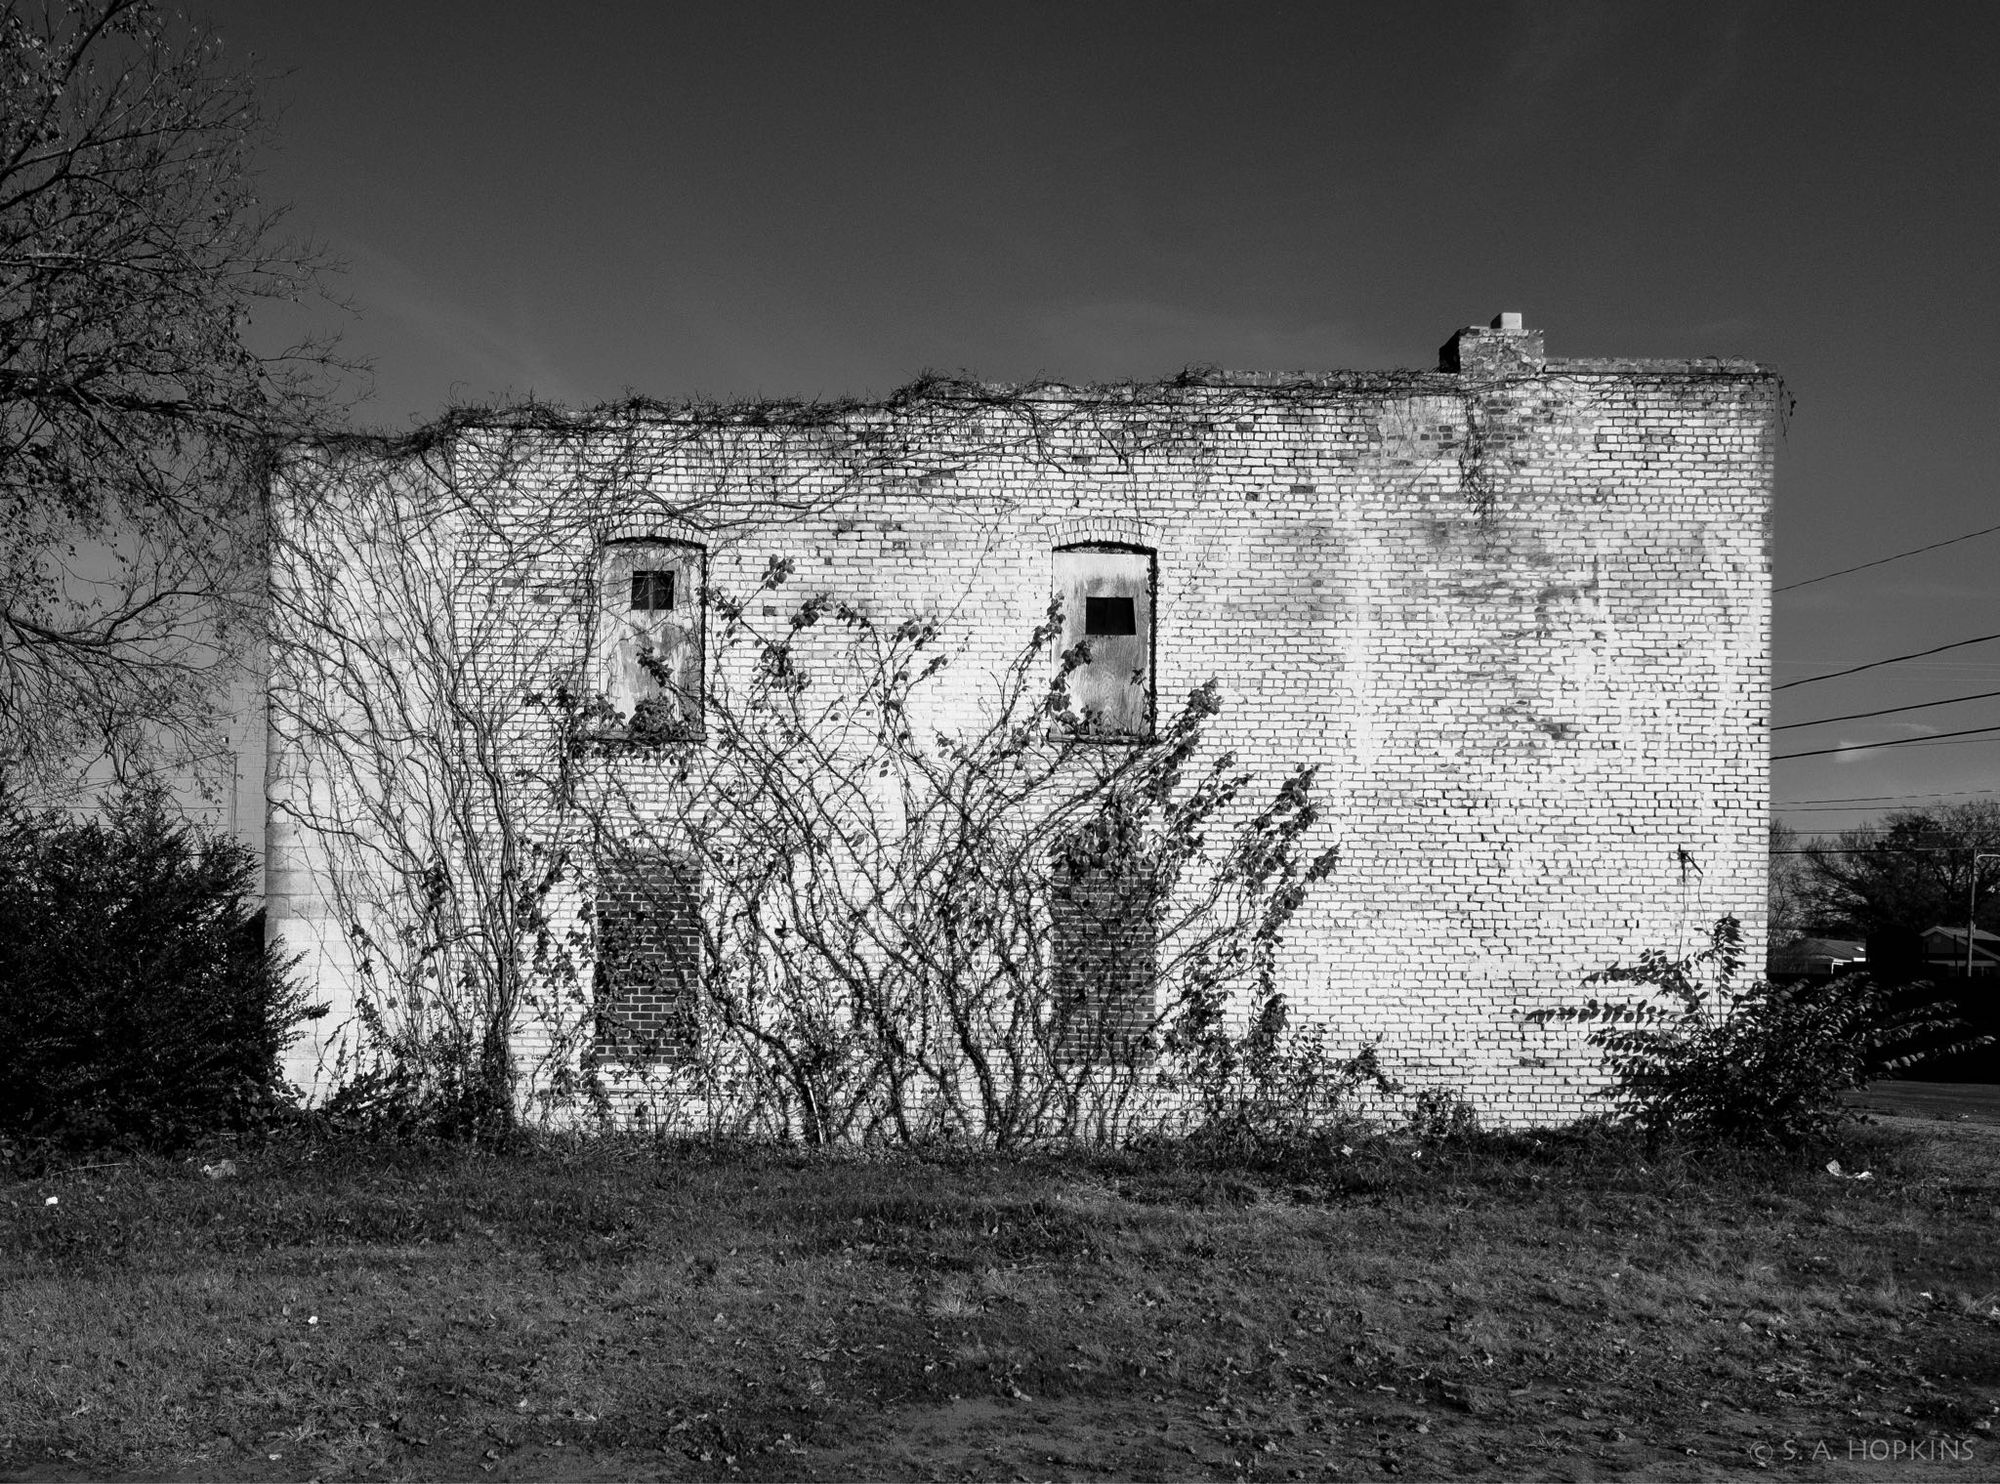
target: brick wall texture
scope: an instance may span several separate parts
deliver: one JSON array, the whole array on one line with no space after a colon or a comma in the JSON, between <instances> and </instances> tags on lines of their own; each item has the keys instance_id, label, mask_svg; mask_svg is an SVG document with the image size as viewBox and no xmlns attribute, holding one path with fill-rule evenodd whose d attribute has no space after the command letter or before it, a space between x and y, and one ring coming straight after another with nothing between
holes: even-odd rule
<instances>
[{"instance_id":1,"label":"brick wall texture","mask_svg":"<svg viewBox=\"0 0 2000 1484\"><path fill-rule=\"evenodd\" d=\"M612 853L599 860L589 904L595 947L592 1047L596 1059L613 1064L628 1061L651 1064L685 1061L696 1052L694 1027L702 948L699 875L686 865L653 853Z\"/></svg>"},{"instance_id":2,"label":"brick wall texture","mask_svg":"<svg viewBox=\"0 0 2000 1484\"><path fill-rule=\"evenodd\" d=\"M953 663L928 687L924 726L967 726L989 708L995 675L1048 612L1056 548L1102 542L1154 553L1152 679L1161 716L1210 677L1225 701L1205 740L1259 776L1246 810L1300 762L1317 766L1315 846L1338 843L1340 865L1308 898L1282 946L1282 980L1298 1019L1350 1045L1376 1040L1387 1068L1410 1085L1457 1087L1493 1122L1562 1120L1587 1110L1603 1072L1575 1027L1528 1025L1524 1011L1582 999L1585 974L1653 947L1692 950L1719 913L1743 919L1750 963L1762 962L1767 801L1768 537L1779 382L1753 363L1559 361L1496 330L1439 373L1214 375L1122 388L922 386L884 403L813 408L639 409L553 430L526 420L466 428L440 458L460 509L449 555L489 633L479 661L499 690L537 692L588 672L599 555L605 543L653 536L702 546L712 588L776 623L804 593L823 592L883 617L934 615ZM273 928L338 1004L354 969L314 873L311 833L274 815ZM639 802L667 788L668 754L627 747L584 758ZM669 970L694 930L672 918L640 956ZM672 993L623 1003L653 1029L672 1032ZM773 558L796 565L782 599L756 588ZM624 886L608 877L597 910L616 923ZM282 806L291 772L274 744L273 797ZM1069 960L1125 950L1075 942Z\"/></svg>"},{"instance_id":3,"label":"brick wall texture","mask_svg":"<svg viewBox=\"0 0 2000 1484\"><path fill-rule=\"evenodd\" d=\"M1162 1008L1155 1003L1160 976L1158 941L1162 913L1155 886L1136 870L1058 870L1049 895L1050 947L1048 958L1055 1021L1052 1041L1058 1055L1087 1066L1123 1066L1134 1060Z\"/></svg>"}]
</instances>

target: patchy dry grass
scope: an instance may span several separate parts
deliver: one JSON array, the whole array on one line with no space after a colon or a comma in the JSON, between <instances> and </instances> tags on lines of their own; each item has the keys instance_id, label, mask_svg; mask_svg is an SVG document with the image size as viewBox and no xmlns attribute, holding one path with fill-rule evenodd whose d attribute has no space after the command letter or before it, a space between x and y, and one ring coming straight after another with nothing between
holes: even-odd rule
<instances>
[{"instance_id":1,"label":"patchy dry grass","mask_svg":"<svg viewBox=\"0 0 2000 1484\"><path fill-rule=\"evenodd\" d=\"M1848 1095L1849 1102L1863 1111L1897 1117L1924 1118L2000 1125L2000 1086L1977 1084L1893 1080L1879 1082Z\"/></svg>"},{"instance_id":2,"label":"patchy dry grass","mask_svg":"<svg viewBox=\"0 0 2000 1484\"><path fill-rule=\"evenodd\" d=\"M238 1157L242 1178L212 1183L192 1163L88 1170L5 1188L0 1198L0 1476L286 1477L1584 1477L1617 1472L1678 1479L1770 1467L1802 1477L1877 1477L1887 1466L1869 1448L1903 1446L1896 1474L1990 1475L2000 1383L2000 1180L1992 1144L1945 1125L1859 1136L1839 1157L1866 1182L1769 1160L1645 1163L1628 1143L1569 1135L1430 1146L1374 1140L1351 1156L1243 1173L1164 1156L875 1161L593 1148L503 1160L461 1154L282 1149Z\"/></svg>"}]
</instances>

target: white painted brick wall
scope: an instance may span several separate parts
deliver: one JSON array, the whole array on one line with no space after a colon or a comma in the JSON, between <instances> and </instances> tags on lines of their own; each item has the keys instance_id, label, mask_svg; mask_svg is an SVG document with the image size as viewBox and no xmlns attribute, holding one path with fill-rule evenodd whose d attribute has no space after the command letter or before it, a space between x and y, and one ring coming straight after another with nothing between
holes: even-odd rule
<instances>
[{"instance_id":1,"label":"white painted brick wall","mask_svg":"<svg viewBox=\"0 0 2000 1484\"><path fill-rule=\"evenodd\" d=\"M1350 1042L1378 1040L1388 1069L1412 1084L1455 1084L1497 1122L1573 1117L1602 1075L1577 1029L1528 1027L1522 1011L1578 998L1584 974L1652 947L1691 949L1724 911L1743 919L1751 964L1763 957L1769 625L1768 521L1773 473L1775 377L1747 363L1549 363L1545 372L1486 384L1454 376L1251 378L1138 390L1128 403L1046 389L1027 406L945 393L849 412L829 423L657 419L539 448L494 481L500 435L463 434L449 453L457 482L480 509L462 537L472 593L490 610L490 672L523 692L549 686L584 663L596 543L654 535L704 542L716 590L747 596L774 555L798 563L782 603L822 590L889 618L934 609L958 658L937 687L937 724L968 720L1047 608L1053 547L1093 539L1151 546L1158 559L1156 668L1160 714L1210 676L1221 680L1226 705L1207 735L1272 788L1298 762L1317 765L1324 839L1341 844L1341 866L1308 900L1286 941L1286 989L1302 1013ZM272 928L338 1005L347 993L348 956L311 904L311 844L273 820ZM643 798L657 756L612 760ZM273 779L297 766L274 744ZM579 457L603 466L579 480Z\"/></svg>"}]
</instances>

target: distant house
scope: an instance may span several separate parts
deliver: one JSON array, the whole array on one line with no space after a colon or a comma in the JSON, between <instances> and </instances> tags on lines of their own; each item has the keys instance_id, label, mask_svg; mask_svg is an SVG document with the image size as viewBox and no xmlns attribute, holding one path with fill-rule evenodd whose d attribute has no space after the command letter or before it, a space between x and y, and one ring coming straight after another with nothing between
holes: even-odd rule
<instances>
[{"instance_id":1,"label":"distant house","mask_svg":"<svg viewBox=\"0 0 2000 1484\"><path fill-rule=\"evenodd\" d=\"M1927 968L1934 974L1967 974L1967 929L1939 925L1927 930L1922 935ZM1970 972L1976 978L2000 974L2000 934L1973 929Z\"/></svg>"},{"instance_id":2,"label":"distant house","mask_svg":"<svg viewBox=\"0 0 2000 1484\"><path fill-rule=\"evenodd\" d=\"M1863 966L1866 962L1865 944L1861 941L1808 937L1776 949L1772 953L1769 972L1773 978L1791 976L1828 976Z\"/></svg>"}]
</instances>

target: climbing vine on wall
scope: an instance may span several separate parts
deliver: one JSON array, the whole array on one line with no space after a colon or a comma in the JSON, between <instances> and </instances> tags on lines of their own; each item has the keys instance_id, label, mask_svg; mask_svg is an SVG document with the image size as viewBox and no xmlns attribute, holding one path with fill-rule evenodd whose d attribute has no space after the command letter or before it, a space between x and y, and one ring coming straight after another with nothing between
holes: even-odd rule
<instances>
[{"instance_id":1,"label":"climbing vine on wall","mask_svg":"<svg viewBox=\"0 0 2000 1484\"><path fill-rule=\"evenodd\" d=\"M1134 472L1161 461L1200 480L1226 440L1270 418L1292 427L1307 460L1336 458L1315 443L1330 406L1362 409L1355 425L1380 436L1389 408L1421 400L1438 409L1397 476L1425 483L1490 531L1518 497L1519 441L1536 435L1491 386L1433 372L1252 378L1201 370L1159 384L1002 386L931 376L878 403L621 403L577 415L546 406L460 410L404 439L339 439L296 450L275 482L274 598L282 643L272 694L284 768L279 804L323 850L334 911L371 991L364 1016L369 1043L451 1097L473 1097L494 1119L521 1105L521 1085L575 1091L598 1013L589 926L574 908L605 830L603 784L623 766L603 730L586 725L596 698L588 664L598 549L640 527L726 544L740 534L819 516L857 499L926 492L997 461L1068 476ZM819 625L882 636L899 630L840 593L814 593L760 634L749 595L706 590L701 599L744 647L770 698L819 683L803 632ZM774 1104L826 1124L825 1090L796 1070ZM882 754L847 710L844 737L894 769L915 766L913 750ZM714 733L746 748L767 733L717 720ZM731 1025L746 1050L763 1023L745 1011ZM1713 395L1740 395L1743 375L1716 373ZM1569 389L1564 405L1587 420L1591 398ZM805 747L815 734L797 722L780 736Z\"/></svg>"}]
</instances>

